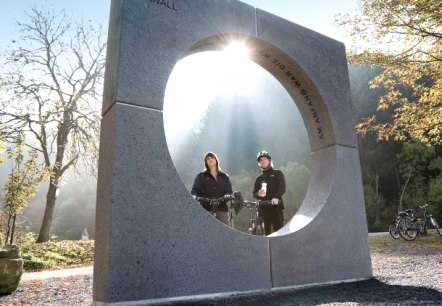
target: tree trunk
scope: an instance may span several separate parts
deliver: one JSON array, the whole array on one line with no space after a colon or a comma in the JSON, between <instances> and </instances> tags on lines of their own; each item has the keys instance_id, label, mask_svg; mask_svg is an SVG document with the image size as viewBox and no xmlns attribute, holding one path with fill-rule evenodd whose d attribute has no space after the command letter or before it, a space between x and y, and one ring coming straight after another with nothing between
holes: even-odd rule
<instances>
[{"instance_id":1,"label":"tree trunk","mask_svg":"<svg viewBox=\"0 0 442 306\"><path fill-rule=\"evenodd\" d=\"M407 185L411 177L411 176L412 175L408 176L404 186L401 193L400 197L399 202L398 212L403 210L403 206L402 202L403 196L405 192Z\"/></svg>"},{"instance_id":2,"label":"tree trunk","mask_svg":"<svg viewBox=\"0 0 442 306\"><path fill-rule=\"evenodd\" d=\"M49 183L49 187L46 198L46 207L39 234L36 242L39 243L46 242L50 240L50 234L52 223L53 216L55 208L58 186L61 178L65 170L72 164L74 160L71 160L68 164L63 166L63 162L64 154L67 142L68 130L66 122L69 122L69 114L65 109L63 117L65 121L59 125L56 144L57 144L57 149L55 161L54 160L51 176ZM46 161L46 166L50 169L50 165L49 161Z\"/></svg>"},{"instance_id":3,"label":"tree trunk","mask_svg":"<svg viewBox=\"0 0 442 306\"><path fill-rule=\"evenodd\" d=\"M376 215L375 222L378 222L379 220L380 200L379 189L379 176L376 170Z\"/></svg>"},{"instance_id":4,"label":"tree trunk","mask_svg":"<svg viewBox=\"0 0 442 306\"><path fill-rule=\"evenodd\" d=\"M54 211L56 200L57 185L53 183L53 178L50 181L49 187L46 198L47 199L45 211L42 223L38 237L36 243L40 243L49 241L50 237L50 233ZM54 178L55 181L58 181L58 178Z\"/></svg>"},{"instance_id":5,"label":"tree trunk","mask_svg":"<svg viewBox=\"0 0 442 306\"><path fill-rule=\"evenodd\" d=\"M11 220L12 216L9 212L8 214L7 229L6 237L4 245L8 244L9 239L10 235L11 227ZM9 211L10 213L10 210Z\"/></svg>"},{"instance_id":6,"label":"tree trunk","mask_svg":"<svg viewBox=\"0 0 442 306\"><path fill-rule=\"evenodd\" d=\"M13 219L12 229L10 239L10 243L8 244L12 245L13 243L13 241L15 233L16 218L17 214L14 214Z\"/></svg>"}]
</instances>

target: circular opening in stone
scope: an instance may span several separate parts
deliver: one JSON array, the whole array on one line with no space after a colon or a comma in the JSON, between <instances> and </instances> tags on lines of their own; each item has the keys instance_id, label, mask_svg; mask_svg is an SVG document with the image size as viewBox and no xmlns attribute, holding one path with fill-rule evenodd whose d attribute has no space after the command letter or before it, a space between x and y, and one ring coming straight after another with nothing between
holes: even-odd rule
<instances>
[{"instance_id":1,"label":"circular opening in stone","mask_svg":"<svg viewBox=\"0 0 442 306\"><path fill-rule=\"evenodd\" d=\"M229 175L233 191L240 191L245 200L253 200L252 192L255 179L261 172L256 161L256 153L264 149L271 153L274 168L282 171L286 181L286 192L283 197L284 201L284 225L292 218L302 203L307 189L309 178L309 156L310 148L306 128L299 112L293 100L281 84L267 71L252 61L244 58L236 59L228 52L222 51L199 52L184 58L176 64L167 84L164 106L164 126L168 148L179 177L190 192L196 175L204 169L204 156L206 152L213 151L219 156L221 168ZM254 210L244 207L234 218L233 227L238 230L247 233Z\"/></svg>"}]
</instances>

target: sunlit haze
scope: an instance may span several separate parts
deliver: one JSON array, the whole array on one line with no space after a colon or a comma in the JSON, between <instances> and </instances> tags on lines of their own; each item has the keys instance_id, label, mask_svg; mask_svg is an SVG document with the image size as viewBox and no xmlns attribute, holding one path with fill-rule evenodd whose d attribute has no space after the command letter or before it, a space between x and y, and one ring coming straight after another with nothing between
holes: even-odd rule
<instances>
[{"instance_id":1,"label":"sunlit haze","mask_svg":"<svg viewBox=\"0 0 442 306\"><path fill-rule=\"evenodd\" d=\"M236 46L225 51L216 51L199 53L186 57L178 62L170 76L166 91L164 107L164 123L168 142L174 145L169 146L169 150L179 149L179 143L186 140L185 134L194 133L198 134L203 127L201 121L205 115L208 107L217 97L234 93L244 95L251 94L257 85L260 69L257 65L248 59L246 55L246 49Z\"/></svg>"},{"instance_id":2,"label":"sunlit haze","mask_svg":"<svg viewBox=\"0 0 442 306\"><path fill-rule=\"evenodd\" d=\"M202 170L204 152L213 151L218 154L223 170L228 173L232 181L233 189L241 191L250 200L254 179L259 171L256 160L257 151L269 150L276 168L283 170L287 180L286 205L285 212L288 218L292 216L302 202L308 182L309 173L308 169L310 148L304 122L292 98L278 81L268 72L247 58L247 49L238 42L229 46L223 51L202 52L183 58L177 63L168 80L165 96L163 115L167 144L176 169L185 187L190 188L197 173ZM0 51L4 51L20 38L16 22L29 22L25 14L34 6L52 9L56 12L63 10L75 19L102 24L105 31L108 26L110 0L78 0L74 1L32 0L8 1L0 1ZM296 1L278 0L244 0L243 2L343 42L343 31L333 26L334 16L338 13L353 13L358 0L344 0L340 1L326 0ZM243 229L247 230L249 219L248 213L245 209L240 216L243 220Z\"/></svg>"},{"instance_id":3,"label":"sunlit haze","mask_svg":"<svg viewBox=\"0 0 442 306\"><path fill-rule=\"evenodd\" d=\"M309 146L306 128L299 112L292 98L276 78L259 65L247 58L247 50L239 45L227 47L226 51L201 52L184 58L177 63L169 78L166 89L163 113L165 132L168 148L179 177L189 191L196 175L204 168L203 155L210 150L218 155L222 169L230 176L233 190L239 190L246 199L250 199L254 180L259 170L256 159L256 153L264 149L271 152L275 167L284 171L287 185L286 210L287 218L291 217L302 202L306 190L309 173ZM235 228L246 231L249 211L245 209L235 222Z\"/></svg>"}]
</instances>

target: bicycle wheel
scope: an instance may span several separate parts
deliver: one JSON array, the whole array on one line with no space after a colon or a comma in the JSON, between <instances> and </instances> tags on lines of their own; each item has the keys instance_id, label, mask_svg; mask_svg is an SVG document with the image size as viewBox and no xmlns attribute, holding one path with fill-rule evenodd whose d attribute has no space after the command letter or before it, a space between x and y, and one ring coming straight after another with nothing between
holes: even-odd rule
<instances>
[{"instance_id":1,"label":"bicycle wheel","mask_svg":"<svg viewBox=\"0 0 442 306\"><path fill-rule=\"evenodd\" d=\"M437 221L434 217L431 216L430 219L431 222L436 229L440 236L442 237L442 233L439 225Z\"/></svg>"},{"instance_id":2,"label":"bicycle wheel","mask_svg":"<svg viewBox=\"0 0 442 306\"><path fill-rule=\"evenodd\" d=\"M248 230L249 234L254 235L256 235L257 224L256 221L252 219L251 222L251 226Z\"/></svg>"},{"instance_id":3,"label":"bicycle wheel","mask_svg":"<svg viewBox=\"0 0 442 306\"><path fill-rule=\"evenodd\" d=\"M389 232L392 237L392 238L397 239L401 238L400 237L400 235L398 227L396 224L397 223L392 223L389 227Z\"/></svg>"},{"instance_id":4,"label":"bicycle wheel","mask_svg":"<svg viewBox=\"0 0 442 306\"><path fill-rule=\"evenodd\" d=\"M262 224L258 224L255 228L255 235L259 236L263 236L264 235L264 231L263 226Z\"/></svg>"},{"instance_id":5,"label":"bicycle wheel","mask_svg":"<svg viewBox=\"0 0 442 306\"><path fill-rule=\"evenodd\" d=\"M420 235L421 234L426 234L424 235L428 234L428 228L426 224L421 224L419 228Z\"/></svg>"},{"instance_id":6,"label":"bicycle wheel","mask_svg":"<svg viewBox=\"0 0 442 306\"><path fill-rule=\"evenodd\" d=\"M421 219L418 219L417 222L419 233L420 234L427 234L427 225L425 221L426 220Z\"/></svg>"},{"instance_id":7,"label":"bicycle wheel","mask_svg":"<svg viewBox=\"0 0 442 306\"><path fill-rule=\"evenodd\" d=\"M419 232L418 227L414 222L407 218L400 220L398 227L400 236L405 240L410 241L411 241L416 239L418 232Z\"/></svg>"}]
</instances>

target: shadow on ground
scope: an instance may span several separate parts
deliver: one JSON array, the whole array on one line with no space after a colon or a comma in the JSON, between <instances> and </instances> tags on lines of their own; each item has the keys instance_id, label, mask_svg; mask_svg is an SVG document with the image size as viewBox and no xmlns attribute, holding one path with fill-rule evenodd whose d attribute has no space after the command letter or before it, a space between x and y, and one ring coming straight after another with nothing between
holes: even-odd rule
<instances>
[{"instance_id":1,"label":"shadow on ground","mask_svg":"<svg viewBox=\"0 0 442 306\"><path fill-rule=\"evenodd\" d=\"M279 306L294 305L326 305L347 304L371 305L375 304L390 305L441 305L442 297L442 292L432 289L423 287L392 285L388 285L374 278L369 280L357 282L332 285L326 285L312 288L272 291L255 294L235 296L233 297L214 298L195 301L185 301L165 303L160 305L185 305L189 306L212 305L275 305Z\"/></svg>"}]
</instances>

